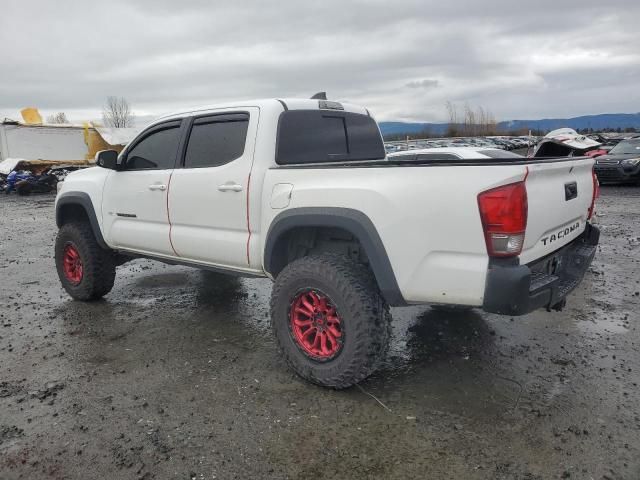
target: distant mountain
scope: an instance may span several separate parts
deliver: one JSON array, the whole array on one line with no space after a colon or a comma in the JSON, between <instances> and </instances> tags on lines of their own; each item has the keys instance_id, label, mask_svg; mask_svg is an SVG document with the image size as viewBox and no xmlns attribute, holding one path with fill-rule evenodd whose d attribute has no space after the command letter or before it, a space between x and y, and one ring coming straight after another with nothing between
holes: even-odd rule
<instances>
[{"instance_id":1,"label":"distant mountain","mask_svg":"<svg viewBox=\"0 0 640 480\"><path fill-rule=\"evenodd\" d=\"M633 114L610 114L588 115L565 119L518 120L499 123L499 128L509 130L527 128L545 130L552 130L565 127L576 129L591 128L598 130L608 128L616 129L619 128L623 129L629 127L640 128L640 112Z\"/></svg>"},{"instance_id":2,"label":"distant mountain","mask_svg":"<svg viewBox=\"0 0 640 480\"><path fill-rule=\"evenodd\" d=\"M598 130L609 128L615 129L619 128L623 129L629 127L640 128L640 113L633 114L605 114L581 116L572 118L562 119L518 120L507 121L498 123L498 128L503 131L526 129L549 131L555 129L565 127L576 129L591 128ZM381 122L380 127L384 136L402 134L413 135L427 131L434 135L442 135L446 132L447 124L443 123L416 123L394 122Z\"/></svg>"},{"instance_id":3,"label":"distant mountain","mask_svg":"<svg viewBox=\"0 0 640 480\"><path fill-rule=\"evenodd\" d=\"M379 125L383 135L404 134L410 135L420 133L427 131L435 135L442 135L446 132L447 124L431 123L416 123L394 122L380 122Z\"/></svg>"}]
</instances>

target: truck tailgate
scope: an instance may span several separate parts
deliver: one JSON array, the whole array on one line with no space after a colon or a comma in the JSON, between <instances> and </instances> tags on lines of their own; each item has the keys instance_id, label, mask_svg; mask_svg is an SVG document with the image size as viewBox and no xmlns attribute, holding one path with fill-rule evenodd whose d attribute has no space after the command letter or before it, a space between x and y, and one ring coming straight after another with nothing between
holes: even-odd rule
<instances>
[{"instance_id":1,"label":"truck tailgate","mask_svg":"<svg viewBox=\"0 0 640 480\"><path fill-rule=\"evenodd\" d=\"M593 197L593 179L592 175L593 159L580 158L568 161L535 163L529 164L526 185L528 201L528 218L523 249L520 258L520 263L525 264L550 254L572 241L584 231Z\"/></svg>"}]
</instances>

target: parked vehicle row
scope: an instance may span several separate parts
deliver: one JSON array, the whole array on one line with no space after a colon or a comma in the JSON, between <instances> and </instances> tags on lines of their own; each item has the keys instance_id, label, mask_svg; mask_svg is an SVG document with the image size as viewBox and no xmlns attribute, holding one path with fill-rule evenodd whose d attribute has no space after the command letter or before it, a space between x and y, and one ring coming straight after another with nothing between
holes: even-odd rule
<instances>
[{"instance_id":1,"label":"parked vehicle row","mask_svg":"<svg viewBox=\"0 0 640 480\"><path fill-rule=\"evenodd\" d=\"M525 136L519 137L497 136L479 137L459 137L422 139L402 141L385 142L385 148L388 153L429 148L462 148L466 147L487 148L491 148L511 151L517 149L527 148L536 144L539 138Z\"/></svg>"},{"instance_id":2,"label":"parked vehicle row","mask_svg":"<svg viewBox=\"0 0 640 480\"><path fill-rule=\"evenodd\" d=\"M526 157L512 152L507 152L501 149L489 147L443 147L441 148L431 148L394 152L387 155L388 160L396 162L398 161L407 162L427 162L431 161L435 162L453 160L482 160L503 159L522 160Z\"/></svg>"},{"instance_id":3,"label":"parked vehicle row","mask_svg":"<svg viewBox=\"0 0 640 480\"><path fill-rule=\"evenodd\" d=\"M537 145L533 154L533 158L571 157L589 156L595 159L594 170L600 183L625 183L640 184L640 137L633 133L626 139L617 138L613 139L599 135L580 135L574 129L562 128L548 133Z\"/></svg>"}]
</instances>

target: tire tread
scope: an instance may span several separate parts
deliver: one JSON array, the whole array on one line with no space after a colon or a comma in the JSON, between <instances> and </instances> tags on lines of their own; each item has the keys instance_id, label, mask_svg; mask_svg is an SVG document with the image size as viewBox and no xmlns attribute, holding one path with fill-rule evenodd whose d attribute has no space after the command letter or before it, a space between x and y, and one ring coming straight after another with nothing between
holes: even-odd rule
<instances>
[{"instance_id":1,"label":"tire tread","mask_svg":"<svg viewBox=\"0 0 640 480\"><path fill-rule=\"evenodd\" d=\"M288 328L288 319L276 319L279 301L289 302L285 291L289 283L301 275L311 275L313 279L320 277L334 285L342 294L340 309L349 311L353 331L357 332L353 353L347 365L339 373L325 376L322 370L314 369L310 358L303 366L292 349L297 349L296 344L284 345L276 334L276 340L286 362L302 377L314 383L339 389L350 387L368 377L376 368L387 352L391 331L391 317L388 305L382 297L372 272L364 265L356 262L343 255L328 253L300 258L285 267L276 279L272 294L271 307L271 320L273 329Z\"/></svg>"},{"instance_id":2,"label":"tire tread","mask_svg":"<svg viewBox=\"0 0 640 480\"><path fill-rule=\"evenodd\" d=\"M55 248L56 264L58 274L63 286L70 296L78 300L89 301L98 300L111 291L115 281L115 259L112 251L103 249L98 243L89 224L85 222L72 222L62 226L57 235ZM62 252L67 241L73 241L81 253L84 271L82 281L76 286L67 281L62 270Z\"/></svg>"}]
</instances>

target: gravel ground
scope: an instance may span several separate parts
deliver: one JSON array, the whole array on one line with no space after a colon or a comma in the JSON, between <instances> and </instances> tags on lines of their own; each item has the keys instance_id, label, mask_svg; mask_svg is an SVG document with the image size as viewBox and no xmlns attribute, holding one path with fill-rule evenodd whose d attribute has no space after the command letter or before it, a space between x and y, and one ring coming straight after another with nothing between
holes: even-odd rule
<instances>
[{"instance_id":1,"label":"gravel ground","mask_svg":"<svg viewBox=\"0 0 640 480\"><path fill-rule=\"evenodd\" d=\"M308 385L290 372L277 354L268 325L269 280L236 280L185 268L138 260L119 268L115 289L102 301L90 304L71 301L59 286L52 259L55 228L52 197L0 197L0 478L107 479L349 478L572 479L640 479L640 331L640 188L604 187L600 203L601 247L591 270L562 313L537 312L517 319L476 312L445 314L421 306L394 310L393 346L381 370L358 387L339 392Z\"/></svg>"}]
</instances>

